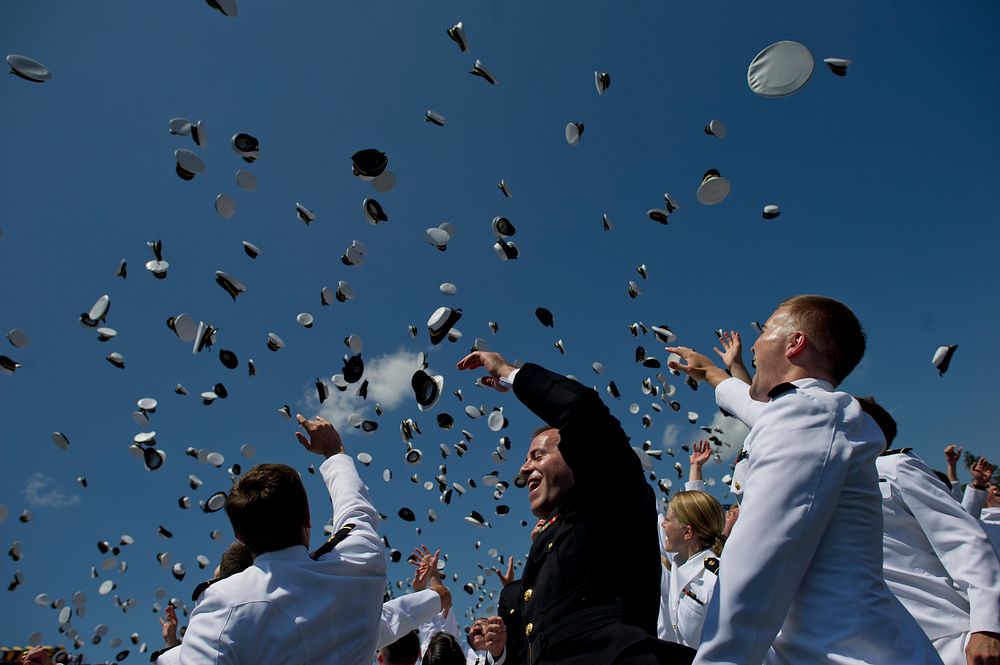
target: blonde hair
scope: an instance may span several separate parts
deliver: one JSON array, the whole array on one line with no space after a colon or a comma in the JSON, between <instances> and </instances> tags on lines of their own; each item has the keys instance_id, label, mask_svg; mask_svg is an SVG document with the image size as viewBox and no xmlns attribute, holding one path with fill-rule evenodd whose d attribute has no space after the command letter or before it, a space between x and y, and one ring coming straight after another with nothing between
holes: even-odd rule
<instances>
[{"instance_id":1,"label":"blonde hair","mask_svg":"<svg viewBox=\"0 0 1000 665\"><path fill-rule=\"evenodd\" d=\"M669 509L676 520L682 524L690 526L699 542L710 548L717 555L721 555L724 541L723 532L725 524L725 515L721 505L713 496L701 491L680 491L669 501Z\"/></svg>"}]
</instances>

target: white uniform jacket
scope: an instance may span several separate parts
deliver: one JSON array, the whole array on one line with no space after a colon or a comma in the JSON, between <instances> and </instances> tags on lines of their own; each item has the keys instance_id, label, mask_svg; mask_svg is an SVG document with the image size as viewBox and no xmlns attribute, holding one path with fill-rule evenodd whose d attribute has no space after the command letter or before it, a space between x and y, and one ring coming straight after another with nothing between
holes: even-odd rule
<instances>
[{"instance_id":1,"label":"white uniform jacket","mask_svg":"<svg viewBox=\"0 0 1000 665\"><path fill-rule=\"evenodd\" d=\"M698 571L694 566L687 571L696 574L692 582L693 586L690 590L701 603L700 605L690 597L674 606L675 595L671 590L671 581L679 582L687 573L671 576L677 567L674 561L674 555L665 551L665 535L662 529L663 514L659 514L657 521L657 529L661 558L665 563L661 571L661 594L657 625L657 635L660 639L682 643L696 649L699 643L705 614L715 586L716 575L704 569L704 555L717 558L709 549L695 555L685 565L696 559L702 560L702 571ZM688 480L685 484L685 491L707 491L703 480ZM683 635L694 638L694 641L686 641L677 636L678 627ZM684 589L683 585L676 589L677 593L683 593ZM710 581L709 589L701 589ZM679 614L682 620L678 623L675 619Z\"/></svg>"},{"instance_id":2,"label":"white uniform jacket","mask_svg":"<svg viewBox=\"0 0 1000 665\"><path fill-rule=\"evenodd\" d=\"M422 624L434 620L441 611L441 599L438 593L429 588L419 591L403 595L385 602L382 606L382 612L376 649L380 649L396 641L413 630L419 630Z\"/></svg>"},{"instance_id":3,"label":"white uniform jacket","mask_svg":"<svg viewBox=\"0 0 1000 665\"><path fill-rule=\"evenodd\" d=\"M180 663L323 663L346 665L369 665L376 648L386 569L383 544L376 532L379 517L350 457L343 453L326 459L319 468L333 503L333 527L338 530L348 521L357 525L337 547L314 561L303 545L258 555L250 568L210 586L192 613L180 650Z\"/></svg>"},{"instance_id":4,"label":"white uniform jacket","mask_svg":"<svg viewBox=\"0 0 1000 665\"><path fill-rule=\"evenodd\" d=\"M792 664L817 663L898 665L941 664L940 658L918 625L889 591L882 576L881 503L874 461L886 444L880 430L849 394L833 391L829 383L815 379L800 379L783 392L772 391L772 400L763 409L752 406L746 384L731 377L716 388L717 405L742 419L752 429L746 438L741 513L722 554L718 587L709 608L695 664Z\"/></svg>"},{"instance_id":5,"label":"white uniform jacket","mask_svg":"<svg viewBox=\"0 0 1000 665\"><path fill-rule=\"evenodd\" d=\"M700 644L705 615L716 586L719 559L709 548L695 554L682 564L678 565L672 556L668 554L671 565L669 571L665 566L661 584L662 599L657 629L659 639L680 643L697 649ZM706 565L706 559L711 560Z\"/></svg>"},{"instance_id":6,"label":"white uniform jacket","mask_svg":"<svg viewBox=\"0 0 1000 665\"><path fill-rule=\"evenodd\" d=\"M887 584L932 640L982 631L1000 632L1000 562L980 524L962 508L924 462L910 452L882 455L876 461L881 493L884 530L884 574Z\"/></svg>"}]
</instances>

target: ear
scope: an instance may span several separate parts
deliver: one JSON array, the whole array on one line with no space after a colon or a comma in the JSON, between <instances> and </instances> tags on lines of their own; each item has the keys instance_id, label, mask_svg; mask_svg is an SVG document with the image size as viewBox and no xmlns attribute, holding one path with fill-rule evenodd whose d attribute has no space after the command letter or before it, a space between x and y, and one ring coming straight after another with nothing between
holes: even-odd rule
<instances>
[{"instance_id":1,"label":"ear","mask_svg":"<svg viewBox=\"0 0 1000 665\"><path fill-rule=\"evenodd\" d=\"M689 525L685 525L684 538L685 541L692 540L694 537L694 533L693 528Z\"/></svg>"},{"instance_id":2,"label":"ear","mask_svg":"<svg viewBox=\"0 0 1000 665\"><path fill-rule=\"evenodd\" d=\"M794 331L789 337L786 344L785 357L789 359L796 357L804 352L808 343L808 339L803 331Z\"/></svg>"}]
</instances>

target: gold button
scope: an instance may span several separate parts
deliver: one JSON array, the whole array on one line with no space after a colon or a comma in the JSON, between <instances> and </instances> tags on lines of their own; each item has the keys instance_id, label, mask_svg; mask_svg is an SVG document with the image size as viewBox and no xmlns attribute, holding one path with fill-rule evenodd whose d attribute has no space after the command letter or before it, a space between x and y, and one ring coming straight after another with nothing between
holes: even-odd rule
<instances>
[{"instance_id":1,"label":"gold button","mask_svg":"<svg viewBox=\"0 0 1000 665\"><path fill-rule=\"evenodd\" d=\"M523 597L525 602L527 602L531 600L533 593L533 589L529 589L524 592Z\"/></svg>"},{"instance_id":2,"label":"gold button","mask_svg":"<svg viewBox=\"0 0 1000 665\"><path fill-rule=\"evenodd\" d=\"M533 625L530 621L525 627L525 635L529 637L532 633L533 629Z\"/></svg>"},{"instance_id":3,"label":"gold button","mask_svg":"<svg viewBox=\"0 0 1000 665\"><path fill-rule=\"evenodd\" d=\"M549 544L548 542L547 550L550 551L552 550L554 546L554 542L550 542Z\"/></svg>"},{"instance_id":4,"label":"gold button","mask_svg":"<svg viewBox=\"0 0 1000 665\"><path fill-rule=\"evenodd\" d=\"M511 616L513 616L515 612L515 609L511 608L510 610L509 608L508 614Z\"/></svg>"},{"instance_id":5,"label":"gold button","mask_svg":"<svg viewBox=\"0 0 1000 665\"><path fill-rule=\"evenodd\" d=\"M739 482L735 482L737 483L734 483L734 487L736 490L740 490L741 489L741 485Z\"/></svg>"}]
</instances>

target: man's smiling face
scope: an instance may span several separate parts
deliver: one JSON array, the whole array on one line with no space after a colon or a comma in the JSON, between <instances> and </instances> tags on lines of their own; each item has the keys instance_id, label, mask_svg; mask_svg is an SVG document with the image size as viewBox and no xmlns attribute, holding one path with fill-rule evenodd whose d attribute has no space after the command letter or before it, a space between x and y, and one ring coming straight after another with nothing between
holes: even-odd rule
<instances>
[{"instance_id":1,"label":"man's smiling face","mask_svg":"<svg viewBox=\"0 0 1000 665\"><path fill-rule=\"evenodd\" d=\"M526 479L529 492L529 503L533 515L540 518L546 518L557 508L574 481L572 471L564 460L558 446L560 439L559 431L553 428L539 433L532 441L525 461L520 470Z\"/></svg>"}]
</instances>

